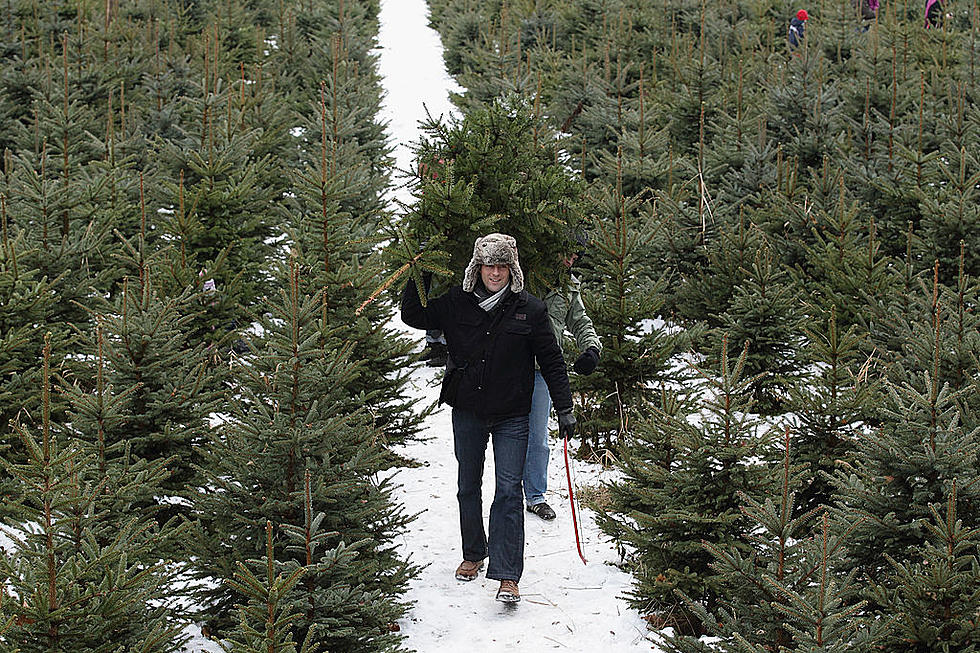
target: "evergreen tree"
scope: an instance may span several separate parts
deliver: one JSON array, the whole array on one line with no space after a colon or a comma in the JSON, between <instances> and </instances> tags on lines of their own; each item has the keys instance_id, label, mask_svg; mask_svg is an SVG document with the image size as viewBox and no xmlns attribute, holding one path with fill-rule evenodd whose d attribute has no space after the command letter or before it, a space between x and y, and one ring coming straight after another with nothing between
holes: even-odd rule
<instances>
[{"instance_id":1,"label":"evergreen tree","mask_svg":"<svg viewBox=\"0 0 980 653\"><path fill-rule=\"evenodd\" d=\"M880 583L889 567L886 556L900 561L910 549L924 544L926 533L921 521L929 517L930 505L945 504L953 483L964 489L957 496L957 513L968 524L977 518L977 476L978 429L964 425L962 418L965 397L974 390L970 386L954 388L949 370L943 363L946 334L947 308L935 288L921 299L922 309L919 322L899 321L907 331L905 356L896 359L889 369L890 377L876 420L877 426L855 442L854 463L837 470L833 480L836 490L836 509L844 516L860 515L870 517L856 532L849 545L849 555L857 567L872 580Z\"/></svg>"},{"instance_id":2,"label":"evergreen tree","mask_svg":"<svg viewBox=\"0 0 980 653\"><path fill-rule=\"evenodd\" d=\"M392 619L391 597L380 582L397 583L403 570L380 572L384 579L366 578L362 569L364 551L373 545L370 539L348 542L341 539L341 533L326 530L324 524L330 521L324 512L313 514L313 483L311 471L307 469L304 481L303 504L303 523L282 525L286 535L286 549L302 567L305 575L289 596L301 615L297 623L297 631L306 633L307 640L321 646L326 650L393 651L401 650Z\"/></svg>"},{"instance_id":3,"label":"evergreen tree","mask_svg":"<svg viewBox=\"0 0 980 653\"><path fill-rule=\"evenodd\" d=\"M833 307L825 320L816 321L811 328L803 329L807 337L804 356L815 369L814 373L796 379L789 389L789 408L797 423L792 432L794 464L807 467L809 473L796 492L796 505L801 513L831 504L834 486L828 480L840 462L850 462L855 441L860 438L871 410L870 406L880 396L875 374L870 370L872 359L865 356L866 343L853 326L842 333L836 319L836 312Z\"/></svg>"},{"instance_id":4,"label":"evergreen tree","mask_svg":"<svg viewBox=\"0 0 980 653\"><path fill-rule=\"evenodd\" d=\"M201 294L194 288L186 288L176 296L167 296L156 276L161 267L161 259L146 257L141 239L134 245L124 241L128 251L118 257L133 276L123 276L120 290L112 304L93 311L99 324L94 338L82 336L85 352L106 364L106 369L98 368L94 379L81 368L75 372L75 385L83 392L92 387L125 389L111 419L95 417L102 461L108 463L120 457L146 461L150 466L166 464L169 474L160 487L144 494L144 507L163 510L157 517L163 521L181 510L188 500L188 485L196 484L209 414L218 408L220 396L214 388L222 374L221 369L210 364L204 345L189 342L193 323L199 318Z\"/></svg>"},{"instance_id":5,"label":"evergreen tree","mask_svg":"<svg viewBox=\"0 0 980 653\"><path fill-rule=\"evenodd\" d=\"M705 544L714 559L713 567L722 579L724 595L716 612L710 613L699 603L684 597L688 606L698 617L711 638L709 643L690 636L672 636L667 643L667 650L681 653L720 651L741 653L771 651L824 651L828 652L877 651L886 629L883 625L858 614L864 604L858 598L858 586L854 572L841 572L843 546L848 532L838 524L831 524L821 508L802 512L796 502L796 492L809 474L806 467L792 464L789 429L786 430L783 463L773 469L773 495L759 500L740 492L745 516L754 524L747 532L748 550L723 545Z\"/></svg>"},{"instance_id":6,"label":"evergreen tree","mask_svg":"<svg viewBox=\"0 0 980 653\"><path fill-rule=\"evenodd\" d=\"M795 355L801 341L803 317L796 289L775 260L769 245L763 240L744 279L735 289L730 305L722 317L724 331L733 342L743 342L748 344L745 373L752 376L752 389L762 413L782 412L780 403L785 397L785 387L798 368Z\"/></svg>"},{"instance_id":7,"label":"evergreen tree","mask_svg":"<svg viewBox=\"0 0 980 653\"><path fill-rule=\"evenodd\" d=\"M628 473L622 480L611 484L612 506L600 521L603 531L617 539L628 552L626 564L636 578L628 600L655 625L673 627L676 633L701 635L703 631L697 610L691 607L692 602L712 614L726 594L722 576L712 568L712 557L703 544L749 553L747 537L753 526L740 509L739 492L757 498L767 487L764 465L770 454L770 432L758 417L752 414L751 379L742 376L747 354L745 349L733 363L728 358L727 341L723 340L718 376L702 372L700 396L665 403L669 410L654 412L640 437L622 446L620 456ZM692 408L699 400L700 411L690 414L680 406ZM651 440L662 443L657 447L649 447ZM666 457L663 442L670 448Z\"/></svg>"},{"instance_id":8,"label":"evergreen tree","mask_svg":"<svg viewBox=\"0 0 980 653\"><path fill-rule=\"evenodd\" d=\"M379 212L372 199L377 197L371 166L353 132L359 112L351 109L345 114L329 110L327 89L323 87L317 109L305 127L305 134L319 133L318 157L296 174L293 187L296 194L287 204L288 215L284 217L295 251L312 286L322 293L320 319L323 324L332 326L332 336L342 338L352 360L362 362L356 383L365 396L365 408L373 417L375 425L384 431L384 445L394 445L412 436L428 412L415 410L403 391L409 376L405 363L413 345L389 327L395 313L390 306L379 303L362 303L383 272L383 257L377 248ZM322 345L331 342L325 330Z\"/></svg>"},{"instance_id":9,"label":"evergreen tree","mask_svg":"<svg viewBox=\"0 0 980 653\"><path fill-rule=\"evenodd\" d=\"M107 290L113 270L105 261L104 250L108 237L108 223L92 216L99 201L100 182L92 184L86 179L63 180L50 174L51 160L46 147L37 155L24 154L7 162L13 169L8 172L4 192L7 198L8 228L13 237L22 238L26 249L18 264L24 274L31 270L38 279L47 279L59 300L48 305L45 321L52 333L56 366L67 352L64 345L73 325L85 327L87 315L79 306L86 304L95 293L95 289Z\"/></svg>"},{"instance_id":10,"label":"evergreen tree","mask_svg":"<svg viewBox=\"0 0 980 653\"><path fill-rule=\"evenodd\" d=\"M689 272L680 278L674 293L678 316L687 321L704 321L710 328L721 328L724 323L724 316L732 301L736 289L745 281L765 234L741 218L737 225L723 226L699 250L697 262L690 266L677 263L677 269L688 268ZM668 217L662 230L668 233L674 225L673 220ZM665 240L673 237L665 233Z\"/></svg>"},{"instance_id":11,"label":"evergreen tree","mask_svg":"<svg viewBox=\"0 0 980 653\"><path fill-rule=\"evenodd\" d=\"M300 609L305 618L295 626L301 634L317 623L328 624L316 635L329 641L331 650L388 651L396 637L387 628L405 612L397 598L415 569L400 558L392 540L408 519L391 500L392 487L374 476L385 465L377 433L361 408L366 398L357 389L358 364L347 359L347 351L333 334L333 327L320 321L324 293L303 295L300 273L294 264L277 302L267 301L261 321L265 333L250 364L235 367L229 420L212 435L202 470L205 482L194 499L194 513L202 525L195 544L195 574L203 578L232 579L237 563L261 555L263 543L253 535L268 521L282 525L316 522L310 534L329 533L316 541L316 555L309 560L307 547L295 547L295 538L276 544L276 560L318 565L335 549L352 548L356 555L335 586L319 584L327 571L311 568L313 606L305 602ZM202 590L201 597L208 620L220 630L226 627L235 597L229 587L223 585Z\"/></svg>"},{"instance_id":12,"label":"evergreen tree","mask_svg":"<svg viewBox=\"0 0 980 653\"><path fill-rule=\"evenodd\" d=\"M138 465L131 468L126 479L101 473L90 450L71 433L71 427L52 421L50 398L50 340L46 336L40 382L42 416L36 428L14 425L30 456L25 464L2 460L6 472L17 476L26 490L15 506L23 525L18 532L8 531L15 543L13 552L0 558L0 577L10 598L4 601L4 610L15 619L0 647L7 652L16 642L21 652L72 650L80 653L112 650L179 651L185 639L174 622L174 605L164 592L170 572L164 564L151 558L155 539L173 536L135 511L125 523L107 518L107 507L130 498L143 483L154 483L158 473Z\"/></svg>"},{"instance_id":13,"label":"evergreen tree","mask_svg":"<svg viewBox=\"0 0 980 653\"><path fill-rule=\"evenodd\" d=\"M980 211L977 199L977 187L980 182L980 162L964 149L955 148L952 152L945 150L935 159L927 172L925 183L938 189L935 195L923 193L921 204L923 211L921 230L925 261L938 260L943 282L949 286L955 283L954 274L963 255L966 274L975 278L980 272L980 259L977 254L980 246L974 239L980 225Z\"/></svg>"},{"instance_id":14,"label":"evergreen tree","mask_svg":"<svg viewBox=\"0 0 980 653\"><path fill-rule=\"evenodd\" d=\"M35 413L40 399L37 391L36 362L40 357L41 328L56 298L52 287L46 278L39 278L37 271L25 265L26 251L23 237L13 237L8 230L5 199L0 194L0 218L2 222L2 247L0 251L0 340L0 436L0 452L11 459L26 454L9 424L21 412ZM14 494L16 485L13 477L7 475L0 483L0 495L10 497Z\"/></svg>"},{"instance_id":15,"label":"evergreen tree","mask_svg":"<svg viewBox=\"0 0 980 653\"><path fill-rule=\"evenodd\" d=\"M633 198L625 198L613 189L600 189L596 234L586 256L587 263L592 269L588 277L597 280L591 291L582 296L603 345L601 373L576 380L575 388L585 399L581 413L582 453L617 449L620 439L628 433L630 425L647 417L658 401L658 390L671 378L678 378L672 367L676 355L688 349L698 330L681 331L657 320L662 320L665 290L669 282L666 274L659 274L650 255L650 243L656 233L650 205Z\"/></svg>"},{"instance_id":16,"label":"evergreen tree","mask_svg":"<svg viewBox=\"0 0 980 653\"><path fill-rule=\"evenodd\" d=\"M804 259L794 275L798 285L804 289L806 303L813 307L806 310L811 315L826 315L831 309L835 312L837 324L845 331L853 325L865 333L876 316L877 297L890 296L895 279L888 271L889 259L881 255L876 224L872 222L865 227L857 223L858 211L856 207L846 205L843 196L835 212L829 215L820 210L810 217L813 223L811 241L802 243Z\"/></svg>"},{"instance_id":17,"label":"evergreen tree","mask_svg":"<svg viewBox=\"0 0 980 653\"><path fill-rule=\"evenodd\" d=\"M542 295L559 255L576 250L575 237L582 227L583 186L559 161L553 135L528 101L517 95L509 95L473 110L462 118L434 119L423 124L424 136L417 149L417 157L424 170L418 188L418 200L406 216L405 232L424 242L439 236L449 256L449 269L460 275L469 260L475 238L495 230L515 236L530 292Z\"/></svg>"},{"instance_id":18,"label":"evergreen tree","mask_svg":"<svg viewBox=\"0 0 980 653\"><path fill-rule=\"evenodd\" d=\"M188 127L179 140L163 143L158 162L170 181L164 185L169 218L158 226L180 253L181 281L186 284L194 274L199 274L198 285L213 281L215 299L192 341L218 345L233 339L246 327L247 308L269 289L267 267L272 251L270 239L279 235L272 226L273 204L283 193L282 182L276 175L273 156L260 156L255 149L263 133L258 129L246 130L230 116L231 94L212 92L206 77L199 98L189 98L185 103L185 120Z\"/></svg>"},{"instance_id":19,"label":"evergreen tree","mask_svg":"<svg viewBox=\"0 0 980 653\"><path fill-rule=\"evenodd\" d=\"M303 576L305 567L295 567L288 573L280 572L276 564L272 522L266 522L266 556L252 565L265 571L264 579L252 571L246 564L239 562L239 571L227 583L248 599L247 605L238 605L239 617L237 626L224 648L231 653L296 653L297 649L292 636L292 626L300 617L299 613L291 610L286 598ZM312 653L318 649L309 645L309 639L315 634L311 628L306 642L299 651L303 653Z\"/></svg>"},{"instance_id":20,"label":"evergreen tree","mask_svg":"<svg viewBox=\"0 0 980 653\"><path fill-rule=\"evenodd\" d=\"M926 530L926 541L909 555L897 560L888 556L891 572L887 580L874 586L873 595L883 614L897 617L894 635L880 651L958 651L969 653L980 649L980 630L975 619L980 606L980 567L977 557L980 534L977 528L964 523L957 515L956 485L954 481L943 513L934 505L930 505L931 520L922 519L922 525Z\"/></svg>"}]
</instances>

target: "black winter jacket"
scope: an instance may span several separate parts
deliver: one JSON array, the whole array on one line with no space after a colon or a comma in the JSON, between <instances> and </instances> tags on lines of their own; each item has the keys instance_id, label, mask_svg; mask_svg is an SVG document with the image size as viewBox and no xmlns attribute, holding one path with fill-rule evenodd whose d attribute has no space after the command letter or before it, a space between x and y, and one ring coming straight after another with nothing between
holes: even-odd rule
<instances>
[{"instance_id":1,"label":"black winter jacket","mask_svg":"<svg viewBox=\"0 0 980 653\"><path fill-rule=\"evenodd\" d=\"M535 358L547 384L556 412L571 411L572 401L566 366L550 323L545 303L526 292L507 294L493 311L484 311L473 294L465 292L457 285L440 297L430 298L426 307L421 305L414 282L410 281L403 292L400 315L405 324L420 329L441 329L444 334L452 364L463 368L460 389L453 406L492 419L529 415L533 388ZM490 339L491 324L499 311L502 315L494 337Z\"/></svg>"}]
</instances>

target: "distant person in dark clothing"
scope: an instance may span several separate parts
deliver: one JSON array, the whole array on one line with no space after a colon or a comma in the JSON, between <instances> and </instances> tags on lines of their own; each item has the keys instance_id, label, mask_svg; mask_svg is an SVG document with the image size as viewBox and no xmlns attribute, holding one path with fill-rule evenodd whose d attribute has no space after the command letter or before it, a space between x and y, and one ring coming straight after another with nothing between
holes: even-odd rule
<instances>
[{"instance_id":1,"label":"distant person in dark clothing","mask_svg":"<svg viewBox=\"0 0 980 653\"><path fill-rule=\"evenodd\" d=\"M945 0L927 0L925 6L925 18L924 27L927 29L940 26L944 18L948 16L945 12Z\"/></svg>"},{"instance_id":2,"label":"distant person in dark clothing","mask_svg":"<svg viewBox=\"0 0 980 653\"><path fill-rule=\"evenodd\" d=\"M875 21L877 17L879 6L878 0L852 0L852 4L863 23L857 30L861 32L867 32L870 26L871 22Z\"/></svg>"},{"instance_id":3,"label":"distant person in dark clothing","mask_svg":"<svg viewBox=\"0 0 980 653\"><path fill-rule=\"evenodd\" d=\"M852 4L859 10L860 16L863 20L872 21L877 17L879 6L879 0L852 0Z\"/></svg>"},{"instance_id":4,"label":"distant person in dark clothing","mask_svg":"<svg viewBox=\"0 0 980 653\"><path fill-rule=\"evenodd\" d=\"M791 19L788 34L788 41L791 49L797 48L802 42L804 37L805 23L808 19L808 14L806 10L802 9Z\"/></svg>"}]
</instances>

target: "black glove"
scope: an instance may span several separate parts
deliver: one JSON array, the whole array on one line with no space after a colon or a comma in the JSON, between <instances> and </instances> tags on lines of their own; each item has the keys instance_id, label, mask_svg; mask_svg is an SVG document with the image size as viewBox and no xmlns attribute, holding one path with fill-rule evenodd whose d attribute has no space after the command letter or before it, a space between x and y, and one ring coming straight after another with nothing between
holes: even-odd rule
<instances>
[{"instance_id":1,"label":"black glove","mask_svg":"<svg viewBox=\"0 0 980 653\"><path fill-rule=\"evenodd\" d=\"M590 346L581 354L573 364L573 368L576 373L582 375L590 375L596 368L599 361L599 352L596 347Z\"/></svg>"},{"instance_id":2,"label":"black glove","mask_svg":"<svg viewBox=\"0 0 980 653\"><path fill-rule=\"evenodd\" d=\"M570 408L558 413L559 431L559 437L563 439L571 438L575 434L576 420L571 409Z\"/></svg>"}]
</instances>

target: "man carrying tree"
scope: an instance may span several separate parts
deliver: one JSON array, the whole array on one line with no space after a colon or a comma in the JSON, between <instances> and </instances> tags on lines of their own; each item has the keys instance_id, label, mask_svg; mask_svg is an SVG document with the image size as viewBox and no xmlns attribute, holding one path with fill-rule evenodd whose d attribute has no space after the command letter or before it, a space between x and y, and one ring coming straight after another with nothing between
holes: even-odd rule
<instances>
[{"instance_id":1,"label":"man carrying tree","mask_svg":"<svg viewBox=\"0 0 980 653\"><path fill-rule=\"evenodd\" d=\"M475 579L489 554L487 577L501 581L496 600L515 603L521 599L518 586L523 570L524 524L522 505L522 480L527 449L535 359L547 385L558 416L561 436L570 437L576 427L567 371L543 302L524 290L524 276L519 265L517 243L512 236L496 233L476 239L472 257L464 273L463 283L423 306L414 280L408 283L402 296L401 317L407 325L421 329L441 329L445 335L450 361L444 380L440 401L451 405L455 454L458 464L458 497L463 558L454 575L463 582ZM495 466L495 495L490 511L489 539L483 527L481 483L487 443L492 435Z\"/></svg>"}]
</instances>

